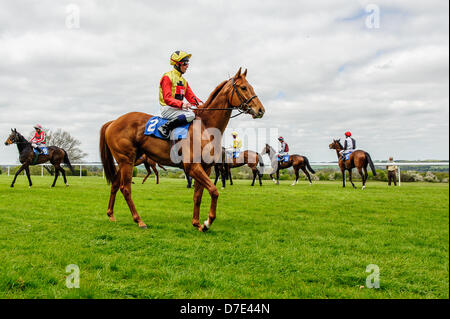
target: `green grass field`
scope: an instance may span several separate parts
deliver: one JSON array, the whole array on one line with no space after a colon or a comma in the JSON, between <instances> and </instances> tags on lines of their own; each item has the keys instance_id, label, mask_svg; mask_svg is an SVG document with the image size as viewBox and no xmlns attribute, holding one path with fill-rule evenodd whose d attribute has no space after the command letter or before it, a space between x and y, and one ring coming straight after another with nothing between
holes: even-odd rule
<instances>
[{"instance_id":1,"label":"green grass field","mask_svg":"<svg viewBox=\"0 0 450 319\"><path fill-rule=\"evenodd\" d=\"M133 196L137 209L149 228L143 231L137 227L121 194L117 196L115 215L118 221L111 224L106 215L109 187L101 177L69 177L70 187L66 188L60 179L54 189L50 188L52 177L34 176L31 190L22 174L13 190L9 186L13 176L0 175L0 298L449 298L449 184L403 183L400 188L388 188L385 183L369 182L366 190L341 189L340 182L315 182L311 187L303 180L295 187L288 186L292 181L286 181L277 186L266 180L263 187L249 187L250 181L236 180L235 185L220 191L217 218L209 232L201 233L191 226L193 190L186 189L184 180L162 179L158 186L152 177L142 186L138 177L133 186ZM375 263L380 269L380 289L366 288L366 266ZM66 288L66 267L74 263L80 268L80 289ZM206 219L210 201L206 192L202 206L201 221Z\"/></svg>"}]
</instances>

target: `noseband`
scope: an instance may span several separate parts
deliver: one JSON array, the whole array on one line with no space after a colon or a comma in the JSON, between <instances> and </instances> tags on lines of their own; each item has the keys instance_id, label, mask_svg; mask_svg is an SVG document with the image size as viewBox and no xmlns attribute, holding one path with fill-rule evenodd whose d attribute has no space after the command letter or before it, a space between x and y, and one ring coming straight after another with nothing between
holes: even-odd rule
<instances>
[{"instance_id":1,"label":"noseband","mask_svg":"<svg viewBox=\"0 0 450 319\"><path fill-rule=\"evenodd\" d=\"M232 105L232 100L234 92L236 92L236 94L238 97L241 103L239 107L237 107L238 111L241 112L237 115L243 114L241 113L246 113L246 114L250 113L249 103L255 98L258 96L256 95L254 95L246 100L244 99L237 89L234 79L234 77L232 80L233 90L232 92L230 104Z\"/></svg>"},{"instance_id":2,"label":"noseband","mask_svg":"<svg viewBox=\"0 0 450 319\"><path fill-rule=\"evenodd\" d=\"M230 104L233 108L202 108L197 110L200 110L205 111L224 110L228 110L237 109L239 113L235 115L230 117L231 118L237 117L238 116L242 114L249 114L251 109L250 110L249 104L253 99L257 97L257 95L255 95L246 100L244 99L237 89L235 82L233 77L232 82L233 89L230 100ZM241 103L238 107L234 107L232 104L232 99L235 92L239 99Z\"/></svg>"}]
</instances>

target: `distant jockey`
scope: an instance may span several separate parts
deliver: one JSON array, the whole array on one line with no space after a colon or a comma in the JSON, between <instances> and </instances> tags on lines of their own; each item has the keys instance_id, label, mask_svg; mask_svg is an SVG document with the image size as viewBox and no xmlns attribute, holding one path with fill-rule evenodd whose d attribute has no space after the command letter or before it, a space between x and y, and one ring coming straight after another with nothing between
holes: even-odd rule
<instances>
[{"instance_id":1,"label":"distant jockey","mask_svg":"<svg viewBox=\"0 0 450 319\"><path fill-rule=\"evenodd\" d=\"M289 149L288 144L285 142L283 137L281 135L278 139L278 140L281 144L280 143L280 148L278 153L278 157L280 160L284 158L284 156L288 155Z\"/></svg>"},{"instance_id":2,"label":"distant jockey","mask_svg":"<svg viewBox=\"0 0 450 319\"><path fill-rule=\"evenodd\" d=\"M347 154L351 154L356 148L356 143L355 139L350 136L352 136L351 132L347 131L346 133L345 131L346 140L345 138L344 146L343 150L340 151L342 161L343 160L345 160Z\"/></svg>"},{"instance_id":3,"label":"distant jockey","mask_svg":"<svg viewBox=\"0 0 450 319\"><path fill-rule=\"evenodd\" d=\"M36 149L40 155L42 153L41 146L41 145L44 146L46 145L46 137L45 133L42 129L42 127L40 124L36 124L34 127L36 132L35 133L34 137L29 141L34 149Z\"/></svg>"},{"instance_id":4,"label":"distant jockey","mask_svg":"<svg viewBox=\"0 0 450 319\"><path fill-rule=\"evenodd\" d=\"M232 145L230 147L230 151L232 151L232 158L238 158L241 151L242 145L242 140L238 137L238 133L235 131L232 132L233 141Z\"/></svg>"},{"instance_id":5,"label":"distant jockey","mask_svg":"<svg viewBox=\"0 0 450 319\"><path fill-rule=\"evenodd\" d=\"M187 82L182 75L187 71L191 55L183 51L175 51L170 58L170 64L174 66L174 69L164 74L160 80L159 95L159 100L161 107L161 117L170 120L160 127L158 129L162 136L168 138L170 131L177 127L188 123L194 120L195 116L194 112L190 108L194 106L202 105L203 103L200 99L196 97ZM185 97L188 102L183 102Z\"/></svg>"}]
</instances>

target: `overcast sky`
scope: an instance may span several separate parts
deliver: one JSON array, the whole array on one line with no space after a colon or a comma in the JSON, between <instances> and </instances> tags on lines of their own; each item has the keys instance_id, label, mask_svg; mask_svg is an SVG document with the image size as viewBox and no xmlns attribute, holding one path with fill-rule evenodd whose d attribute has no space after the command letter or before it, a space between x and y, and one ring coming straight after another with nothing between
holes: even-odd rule
<instances>
[{"instance_id":1,"label":"overcast sky","mask_svg":"<svg viewBox=\"0 0 450 319\"><path fill-rule=\"evenodd\" d=\"M277 149L276 134L284 136L292 152L305 155L312 161L336 161L336 153L327 148L333 138L343 138L344 131L351 130L359 147L369 152L375 160L383 160L393 155L395 159L449 159L449 4L448 0L428 1L235 1L101 1L0 1L0 130L1 142L0 163L16 163L18 156L17 148L3 145L12 127L27 135L35 123L41 123L46 130L64 129L81 141L83 150L88 153L87 161L98 161L99 130L102 124L130 111L140 111L152 114L159 114L158 89L162 74L170 70L169 57L174 50L183 50L192 53L190 67L185 76L196 95L204 100L219 83L235 73L240 66L248 69L248 80L266 109L263 119L254 120L247 114L231 120L226 133L225 144L229 144L232 129L247 135L245 148L261 148L253 141L256 132L271 131L270 142ZM259 144L267 136L259 133Z\"/></svg>"}]
</instances>

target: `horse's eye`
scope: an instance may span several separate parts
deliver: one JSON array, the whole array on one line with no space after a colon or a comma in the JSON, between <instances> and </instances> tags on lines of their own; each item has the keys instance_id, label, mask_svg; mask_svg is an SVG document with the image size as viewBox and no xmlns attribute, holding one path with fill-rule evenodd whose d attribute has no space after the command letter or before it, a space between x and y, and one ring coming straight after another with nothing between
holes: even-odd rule
<instances>
[{"instance_id":1,"label":"horse's eye","mask_svg":"<svg viewBox=\"0 0 450 319\"><path fill-rule=\"evenodd\" d=\"M247 87L243 86L240 88L244 91L248 90L247 89Z\"/></svg>"}]
</instances>

